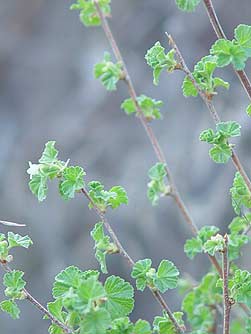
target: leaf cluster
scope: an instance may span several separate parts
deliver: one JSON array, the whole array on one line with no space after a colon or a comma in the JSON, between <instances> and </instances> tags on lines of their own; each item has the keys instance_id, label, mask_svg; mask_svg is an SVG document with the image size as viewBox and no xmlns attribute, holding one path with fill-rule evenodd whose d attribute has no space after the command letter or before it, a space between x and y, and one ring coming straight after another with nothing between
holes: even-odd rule
<instances>
[{"instance_id":1,"label":"leaf cluster","mask_svg":"<svg viewBox=\"0 0 251 334\"><path fill-rule=\"evenodd\" d=\"M192 73L193 77L199 88L203 91L210 97L216 94L215 88L221 86L227 89L229 88L229 84L222 79L218 77L214 77L213 74L217 67L217 57L209 55L204 57L196 64ZM183 94L185 97L192 96L196 97L198 95L198 91L194 84L188 76L186 76L183 82L182 88L183 90Z\"/></svg>"},{"instance_id":2,"label":"leaf cluster","mask_svg":"<svg viewBox=\"0 0 251 334\"><path fill-rule=\"evenodd\" d=\"M200 140L208 143L213 145L209 152L209 154L212 160L217 163L227 163L232 155L232 146L234 145L228 143L229 138L240 136L241 125L234 121L229 121L227 122L221 122L216 125L216 133L211 129L204 130L200 135Z\"/></svg>"},{"instance_id":3,"label":"leaf cluster","mask_svg":"<svg viewBox=\"0 0 251 334\"><path fill-rule=\"evenodd\" d=\"M145 56L147 63L153 70L153 79L154 77L153 83L157 86L159 82L159 78L162 71L165 70L169 72L173 72L176 68L178 64L176 60L175 59L175 49L171 49L166 55L165 50L165 49L161 44L159 41L155 43L153 47L148 50Z\"/></svg>"},{"instance_id":4,"label":"leaf cluster","mask_svg":"<svg viewBox=\"0 0 251 334\"><path fill-rule=\"evenodd\" d=\"M162 107L163 103L162 101L153 99L143 94L137 97L137 102L145 117L147 121L151 121L156 119L160 119L163 117L162 116L160 112L160 108ZM121 105L121 107L127 115L135 114L138 115L137 107L134 102L131 98L127 98Z\"/></svg>"},{"instance_id":5,"label":"leaf cluster","mask_svg":"<svg viewBox=\"0 0 251 334\"><path fill-rule=\"evenodd\" d=\"M148 198L152 204L153 205L157 205L160 197L169 195L171 190L170 187L165 184L165 178L167 174L166 169L166 165L162 163L156 163L153 167L152 166L148 172L148 175L151 180L148 184L148 189L147 194Z\"/></svg>"},{"instance_id":6,"label":"leaf cluster","mask_svg":"<svg viewBox=\"0 0 251 334\"><path fill-rule=\"evenodd\" d=\"M95 78L100 79L102 83L108 91L112 91L116 90L116 87L119 80L123 79L123 75L122 66L120 63L114 63L111 61L111 57L110 53L106 52L104 55L104 58L102 62L96 64L94 68L94 74Z\"/></svg>"},{"instance_id":7,"label":"leaf cluster","mask_svg":"<svg viewBox=\"0 0 251 334\"><path fill-rule=\"evenodd\" d=\"M177 287L179 272L175 265L171 261L165 260L161 261L157 270L151 267L152 263L151 259L143 259L145 260L140 260L136 262L133 268L131 275L136 281L136 285L138 290L144 291L145 287L148 286L153 289L159 291L163 293L169 289L173 289Z\"/></svg>"},{"instance_id":8,"label":"leaf cluster","mask_svg":"<svg viewBox=\"0 0 251 334\"><path fill-rule=\"evenodd\" d=\"M101 25L101 21L95 5L94 0L76 0L76 3L71 5L70 9L72 10L76 10L80 11L80 21L87 27L93 26L97 26ZM98 3L101 9L101 10L105 16L109 16L111 14L111 10L110 5L111 0L98 0Z\"/></svg>"}]
</instances>

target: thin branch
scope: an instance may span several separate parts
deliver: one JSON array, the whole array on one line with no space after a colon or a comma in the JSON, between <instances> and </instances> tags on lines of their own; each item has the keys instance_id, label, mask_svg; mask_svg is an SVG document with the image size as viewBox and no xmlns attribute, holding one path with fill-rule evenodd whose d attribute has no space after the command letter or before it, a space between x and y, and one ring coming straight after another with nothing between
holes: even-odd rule
<instances>
[{"instance_id":1,"label":"thin branch","mask_svg":"<svg viewBox=\"0 0 251 334\"><path fill-rule=\"evenodd\" d=\"M224 305L223 334L229 334L230 332L230 315L232 303L229 297L228 282L229 269L228 256L228 237L226 234L224 237L224 248L222 252L222 257L223 277L223 293Z\"/></svg>"},{"instance_id":2,"label":"thin branch","mask_svg":"<svg viewBox=\"0 0 251 334\"><path fill-rule=\"evenodd\" d=\"M103 14L100 8L97 0L94 1L97 11L101 19L102 27L117 60L122 65L125 76L125 81L128 87L129 94L136 107L138 117L147 134L158 160L166 166L165 168L171 189L173 197L176 203L190 228L195 235L197 234L198 230L191 216L180 195L176 185L173 178L171 171L167 165L166 160L164 154L156 137L151 127L145 117L143 112L138 103L137 99L137 95L133 84L125 63L122 56L108 23L106 18Z\"/></svg>"},{"instance_id":3,"label":"thin branch","mask_svg":"<svg viewBox=\"0 0 251 334\"><path fill-rule=\"evenodd\" d=\"M169 38L169 43L173 49L174 49L177 56L179 62L183 71L188 77L192 82L195 88L197 89L198 93L206 105L208 109L210 112L211 116L216 124L220 122L222 122L221 121L220 117L215 108L212 102L212 96L208 96L198 85L191 72L186 64L184 59L176 43L172 37L172 36L167 34L168 40ZM232 154L231 158L234 165L237 171L240 173L244 180L250 192L251 192L251 182L244 169L239 159L239 158L233 149L232 150Z\"/></svg>"},{"instance_id":4,"label":"thin branch","mask_svg":"<svg viewBox=\"0 0 251 334\"><path fill-rule=\"evenodd\" d=\"M74 331L58 320L41 304L25 289L22 290L24 294L26 299L31 303L45 315L50 319L52 323L53 323L60 327L64 332L65 333L74 333ZM5 272L12 272L12 270L6 263L0 262L1 265Z\"/></svg>"},{"instance_id":5,"label":"thin branch","mask_svg":"<svg viewBox=\"0 0 251 334\"><path fill-rule=\"evenodd\" d=\"M203 0L209 18L212 26L216 34L219 39L226 39L226 36L220 23L211 0ZM240 81L250 100L251 100L251 84L247 75L244 70L239 70L241 71L234 70Z\"/></svg>"},{"instance_id":6,"label":"thin branch","mask_svg":"<svg viewBox=\"0 0 251 334\"><path fill-rule=\"evenodd\" d=\"M25 224L21 224L7 221L2 221L1 219L0 224L2 225L12 227L23 227L27 226Z\"/></svg>"},{"instance_id":7,"label":"thin branch","mask_svg":"<svg viewBox=\"0 0 251 334\"><path fill-rule=\"evenodd\" d=\"M120 254L125 258L128 263L130 267L133 267L135 263L134 261L129 255L125 249L122 245L113 229L112 228L107 219L104 212L99 209L95 204L89 195L88 191L84 188L81 189L81 190L85 197L89 200L93 207L96 213L99 217L104 225L107 231L110 235L113 241L116 245L119 250L119 254ZM182 334L186 332L185 331L184 328L179 325L174 317L172 312L162 296L159 292L155 290L148 286L152 293L155 298L161 306L163 310L165 310L173 324L178 332L178 333Z\"/></svg>"}]
</instances>

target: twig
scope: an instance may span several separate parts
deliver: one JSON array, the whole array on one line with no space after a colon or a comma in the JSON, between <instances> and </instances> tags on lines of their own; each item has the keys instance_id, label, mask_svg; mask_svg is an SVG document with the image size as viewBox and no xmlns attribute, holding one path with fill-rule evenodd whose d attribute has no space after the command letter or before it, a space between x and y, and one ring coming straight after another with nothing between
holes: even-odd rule
<instances>
[{"instance_id":1,"label":"twig","mask_svg":"<svg viewBox=\"0 0 251 334\"><path fill-rule=\"evenodd\" d=\"M173 178L171 171L167 165L166 160L164 154L156 137L151 127L145 117L143 112L138 103L137 99L137 95L133 84L125 63L122 56L117 44L114 38L106 18L103 14L100 8L97 0L94 1L97 11L101 19L102 27L117 60L122 65L125 76L125 81L128 87L129 94L136 107L138 116L141 123L144 128L151 143L155 153L159 161L164 164L171 189L173 197L176 203L190 228L195 235L197 234L198 230L191 216L180 195Z\"/></svg>"},{"instance_id":2,"label":"twig","mask_svg":"<svg viewBox=\"0 0 251 334\"><path fill-rule=\"evenodd\" d=\"M226 234L224 237L224 248L222 252L222 257L223 277L223 285L224 313L223 334L229 334L230 332L230 315L232 303L229 297L228 282L229 269L228 258L228 237Z\"/></svg>"},{"instance_id":3,"label":"twig","mask_svg":"<svg viewBox=\"0 0 251 334\"><path fill-rule=\"evenodd\" d=\"M75 332L58 320L42 305L25 289L22 290L24 294L26 299L30 302L45 315L51 320L51 322L55 324L61 328L64 332L65 333L73 333ZM0 262L3 269L7 272L12 272L12 270L6 263Z\"/></svg>"},{"instance_id":4,"label":"twig","mask_svg":"<svg viewBox=\"0 0 251 334\"><path fill-rule=\"evenodd\" d=\"M135 263L134 261L129 255L125 249L120 242L116 234L113 230L111 226L105 216L105 213L98 208L93 201L89 195L88 191L84 188L81 189L81 190L85 197L89 200L93 207L96 213L99 217L104 225L107 231L110 235L113 241L119 249L119 253L125 258L130 266L131 267L133 267ZM182 334L186 332L185 331L184 328L179 325L174 317L172 312L160 293L157 291L148 286L148 287L151 291L153 295L160 305L161 305L162 309L166 311L170 319L178 332L178 333Z\"/></svg>"},{"instance_id":5,"label":"twig","mask_svg":"<svg viewBox=\"0 0 251 334\"><path fill-rule=\"evenodd\" d=\"M23 227L27 226L25 224L21 224L12 222L4 221L0 221L0 224L11 227Z\"/></svg>"},{"instance_id":6,"label":"twig","mask_svg":"<svg viewBox=\"0 0 251 334\"><path fill-rule=\"evenodd\" d=\"M218 18L211 0L203 0L208 15L212 26L218 38L226 39L226 36L220 23ZM241 71L234 70L240 81L250 100L251 100L251 84L249 80L247 75L244 70L239 70Z\"/></svg>"},{"instance_id":7,"label":"twig","mask_svg":"<svg viewBox=\"0 0 251 334\"><path fill-rule=\"evenodd\" d=\"M186 64L184 59L176 43L172 37L172 36L167 34L168 39L170 44L175 51L176 54L179 62L183 71L188 77L192 82L194 86L197 90L200 96L206 105L208 109L210 112L211 116L216 124L220 122L222 122L221 121L220 117L215 108L212 102L212 97L207 95L203 90L201 90L193 76L191 72ZM250 192L251 192L251 182L244 169L239 159L239 158L233 149L232 150L232 154L231 158L234 165L237 171L240 173L244 180Z\"/></svg>"}]
</instances>

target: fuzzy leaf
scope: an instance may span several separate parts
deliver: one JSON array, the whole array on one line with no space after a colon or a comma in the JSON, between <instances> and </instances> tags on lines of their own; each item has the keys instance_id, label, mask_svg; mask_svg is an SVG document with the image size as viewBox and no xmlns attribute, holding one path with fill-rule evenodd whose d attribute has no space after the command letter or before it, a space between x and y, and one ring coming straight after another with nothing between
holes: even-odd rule
<instances>
[{"instance_id":1,"label":"fuzzy leaf","mask_svg":"<svg viewBox=\"0 0 251 334\"><path fill-rule=\"evenodd\" d=\"M1 310L7 313L14 319L19 319L20 311L20 310L16 303L12 300L5 300L1 302L0 305Z\"/></svg>"},{"instance_id":2,"label":"fuzzy leaf","mask_svg":"<svg viewBox=\"0 0 251 334\"><path fill-rule=\"evenodd\" d=\"M198 238L191 238L193 239L188 239L185 244L184 249L185 252L187 256L191 259L193 259L198 253L202 253L203 249L202 245L202 241Z\"/></svg>"},{"instance_id":3,"label":"fuzzy leaf","mask_svg":"<svg viewBox=\"0 0 251 334\"><path fill-rule=\"evenodd\" d=\"M232 154L232 151L230 147L226 144L222 144L220 145L216 145L212 148L210 149L209 154L213 161L217 163L227 163L229 160Z\"/></svg>"},{"instance_id":4,"label":"fuzzy leaf","mask_svg":"<svg viewBox=\"0 0 251 334\"><path fill-rule=\"evenodd\" d=\"M232 205L234 209L234 210L238 216L241 212L241 209L243 206L247 208L251 208L251 194L246 184L245 183L243 178L239 172L236 172L235 177L233 182L233 186L230 190L230 191L232 198Z\"/></svg>"},{"instance_id":5,"label":"fuzzy leaf","mask_svg":"<svg viewBox=\"0 0 251 334\"><path fill-rule=\"evenodd\" d=\"M240 136L241 134L240 130L241 128L240 124L234 121L230 121L226 122L221 122L216 125L216 129L218 133L219 132L224 135L224 137L228 138L233 137Z\"/></svg>"},{"instance_id":6,"label":"fuzzy leaf","mask_svg":"<svg viewBox=\"0 0 251 334\"><path fill-rule=\"evenodd\" d=\"M29 236L28 235L24 236L20 236L19 234L15 234L12 232L8 232L8 239L9 249L15 247L20 247L29 248L29 246L33 244L33 243Z\"/></svg>"},{"instance_id":7,"label":"fuzzy leaf","mask_svg":"<svg viewBox=\"0 0 251 334\"><path fill-rule=\"evenodd\" d=\"M116 276L111 276L107 278L104 287L106 292L107 300L106 304L106 308L111 315L112 319L121 317L126 316L132 312L134 305L134 298L133 300L134 292L133 287L127 282L121 278Z\"/></svg>"},{"instance_id":8,"label":"fuzzy leaf","mask_svg":"<svg viewBox=\"0 0 251 334\"><path fill-rule=\"evenodd\" d=\"M177 3L178 8L184 11L190 12L194 11L199 4L201 0L176 0L176 5Z\"/></svg>"},{"instance_id":9,"label":"fuzzy leaf","mask_svg":"<svg viewBox=\"0 0 251 334\"><path fill-rule=\"evenodd\" d=\"M65 200L68 200L74 198L75 194L76 191L80 191L84 186L84 182L83 178L86 173L84 172L83 168L82 168L78 166L74 167L66 167L63 172L63 179L60 183L59 187L60 191L60 193Z\"/></svg>"},{"instance_id":10,"label":"fuzzy leaf","mask_svg":"<svg viewBox=\"0 0 251 334\"><path fill-rule=\"evenodd\" d=\"M6 288L5 291L5 295L10 298L21 299L25 298L24 297L23 291L22 291L26 284L26 283L22 278L24 274L22 271L13 270L9 272L8 272L4 275L3 282Z\"/></svg>"},{"instance_id":11,"label":"fuzzy leaf","mask_svg":"<svg viewBox=\"0 0 251 334\"><path fill-rule=\"evenodd\" d=\"M146 275L147 273L151 268L152 263L151 259L143 259L145 260L141 260L137 261L133 267L132 273L131 274L132 278L136 279L136 283L137 289L143 291L145 288L147 284L147 279Z\"/></svg>"},{"instance_id":12,"label":"fuzzy leaf","mask_svg":"<svg viewBox=\"0 0 251 334\"><path fill-rule=\"evenodd\" d=\"M156 276L153 281L155 286L156 286L161 293L165 293L168 289L172 289L177 287L179 272L175 265L170 261L166 260L162 260L159 266L157 271Z\"/></svg>"},{"instance_id":13,"label":"fuzzy leaf","mask_svg":"<svg viewBox=\"0 0 251 334\"><path fill-rule=\"evenodd\" d=\"M107 329L111 324L111 320L109 312L105 309L103 308L99 308L101 309L93 310L86 315L80 326L80 334L105 334Z\"/></svg>"}]
</instances>

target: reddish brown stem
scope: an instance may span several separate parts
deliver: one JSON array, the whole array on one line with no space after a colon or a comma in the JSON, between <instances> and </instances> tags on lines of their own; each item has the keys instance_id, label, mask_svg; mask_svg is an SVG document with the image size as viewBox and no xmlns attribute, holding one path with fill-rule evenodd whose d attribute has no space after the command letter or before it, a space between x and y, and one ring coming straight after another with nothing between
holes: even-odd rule
<instances>
[{"instance_id":1,"label":"reddish brown stem","mask_svg":"<svg viewBox=\"0 0 251 334\"><path fill-rule=\"evenodd\" d=\"M232 303L229 297L228 282L229 271L228 254L228 237L229 236L225 235L224 239L225 245L224 243L224 248L222 254L222 259L223 279L223 289L224 309L223 330L223 334L229 334L230 332L230 315Z\"/></svg>"}]
</instances>

